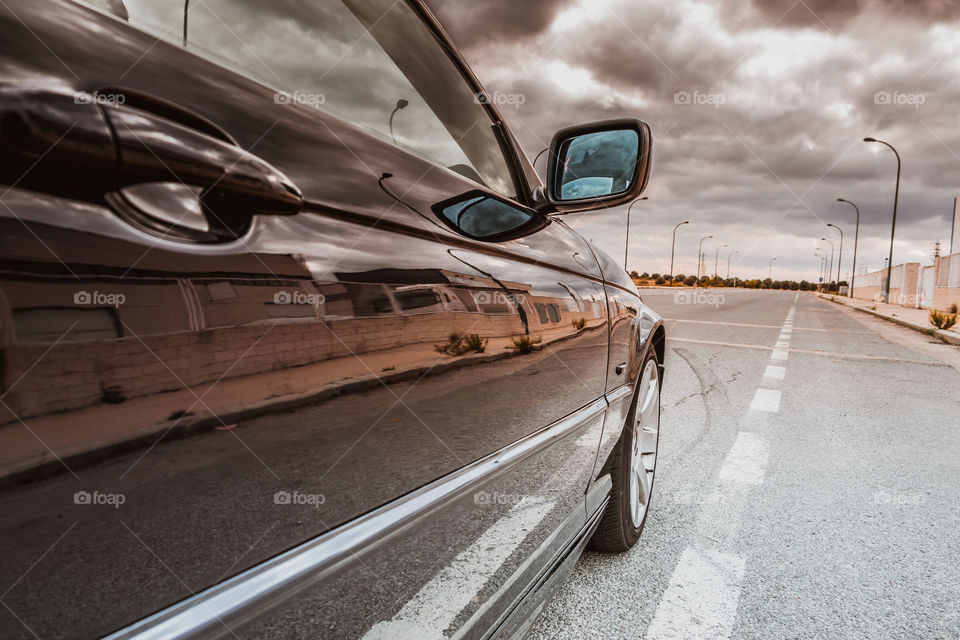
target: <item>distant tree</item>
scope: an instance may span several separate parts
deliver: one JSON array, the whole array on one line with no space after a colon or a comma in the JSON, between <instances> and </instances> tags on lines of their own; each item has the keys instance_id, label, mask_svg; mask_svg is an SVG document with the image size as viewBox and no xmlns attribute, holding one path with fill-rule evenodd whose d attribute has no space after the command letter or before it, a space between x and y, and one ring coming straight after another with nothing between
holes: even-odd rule
<instances>
[{"instance_id":1,"label":"distant tree","mask_svg":"<svg viewBox=\"0 0 960 640\"><path fill-rule=\"evenodd\" d=\"M679 282L683 282L686 280L686 276L682 274L678 274L674 276L674 281Z\"/></svg>"},{"instance_id":2,"label":"distant tree","mask_svg":"<svg viewBox=\"0 0 960 640\"><path fill-rule=\"evenodd\" d=\"M660 277L656 279L655 284L660 285L662 285L666 283L666 282L665 278L661 277Z\"/></svg>"},{"instance_id":3,"label":"distant tree","mask_svg":"<svg viewBox=\"0 0 960 640\"><path fill-rule=\"evenodd\" d=\"M644 272L638 277L641 279L649 279L650 276L648 272Z\"/></svg>"},{"instance_id":4,"label":"distant tree","mask_svg":"<svg viewBox=\"0 0 960 640\"><path fill-rule=\"evenodd\" d=\"M631 278L636 279L640 279L640 275L634 270L633 269L630 273Z\"/></svg>"},{"instance_id":5,"label":"distant tree","mask_svg":"<svg viewBox=\"0 0 960 640\"><path fill-rule=\"evenodd\" d=\"M691 276L687 276L684 282L687 286L693 286L697 281L697 277L693 275L689 275Z\"/></svg>"},{"instance_id":6,"label":"distant tree","mask_svg":"<svg viewBox=\"0 0 960 640\"><path fill-rule=\"evenodd\" d=\"M652 273L650 277L651 279L656 280L660 278L661 277L659 273Z\"/></svg>"}]
</instances>

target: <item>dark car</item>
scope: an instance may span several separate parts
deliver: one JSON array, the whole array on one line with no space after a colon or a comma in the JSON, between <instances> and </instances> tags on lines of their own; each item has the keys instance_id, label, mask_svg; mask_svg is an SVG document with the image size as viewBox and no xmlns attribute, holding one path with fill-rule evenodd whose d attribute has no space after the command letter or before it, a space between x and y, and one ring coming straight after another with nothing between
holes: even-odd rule
<instances>
[{"instance_id":1,"label":"dark car","mask_svg":"<svg viewBox=\"0 0 960 640\"><path fill-rule=\"evenodd\" d=\"M630 118L562 129L553 139L543 185L497 110L431 14L419 0L98 0L5 0L0 7L0 326L2 382L0 401L0 638L483 638L520 636L587 543L602 551L625 551L637 541L646 518L657 453L664 337L661 319L645 306L624 270L569 228L561 215L625 204L640 195L650 174L650 127Z\"/></svg>"}]
</instances>

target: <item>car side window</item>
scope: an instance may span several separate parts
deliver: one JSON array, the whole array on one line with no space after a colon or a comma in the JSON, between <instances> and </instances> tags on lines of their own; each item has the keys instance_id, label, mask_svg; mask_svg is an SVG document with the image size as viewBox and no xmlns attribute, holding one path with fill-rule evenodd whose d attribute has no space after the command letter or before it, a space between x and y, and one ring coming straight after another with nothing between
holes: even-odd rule
<instances>
[{"instance_id":1,"label":"car side window","mask_svg":"<svg viewBox=\"0 0 960 640\"><path fill-rule=\"evenodd\" d=\"M125 0L108 0L129 15L129 23L277 90L273 100L278 103L316 108L357 125L406 150L411 151L506 196L516 196L516 189L491 121L479 100L429 29L405 2L392 0Z\"/></svg>"}]
</instances>

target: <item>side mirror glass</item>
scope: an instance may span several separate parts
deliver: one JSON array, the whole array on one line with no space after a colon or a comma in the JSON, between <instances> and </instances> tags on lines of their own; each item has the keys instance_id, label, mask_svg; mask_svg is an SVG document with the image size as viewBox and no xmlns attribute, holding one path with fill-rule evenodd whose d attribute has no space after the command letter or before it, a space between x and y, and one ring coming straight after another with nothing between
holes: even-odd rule
<instances>
[{"instance_id":1,"label":"side mirror glass","mask_svg":"<svg viewBox=\"0 0 960 640\"><path fill-rule=\"evenodd\" d=\"M646 124L634 119L622 119L576 126L562 130L555 135L550 150L550 163L548 173L548 199L562 211L573 211L612 206L635 199L645 188L649 174L650 160L650 130Z\"/></svg>"},{"instance_id":2,"label":"side mirror glass","mask_svg":"<svg viewBox=\"0 0 960 640\"><path fill-rule=\"evenodd\" d=\"M475 239L487 241L502 241L524 236L542 228L547 221L545 217L533 211L494 197L481 191L472 191L434 205L434 211L442 221L459 233Z\"/></svg>"}]
</instances>

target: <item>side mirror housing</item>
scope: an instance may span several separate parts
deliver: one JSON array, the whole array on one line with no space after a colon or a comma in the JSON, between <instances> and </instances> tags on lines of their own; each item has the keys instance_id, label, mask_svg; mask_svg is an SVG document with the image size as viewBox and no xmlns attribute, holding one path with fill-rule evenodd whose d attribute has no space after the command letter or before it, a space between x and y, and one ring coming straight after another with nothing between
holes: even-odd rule
<instances>
[{"instance_id":1,"label":"side mirror housing","mask_svg":"<svg viewBox=\"0 0 960 640\"><path fill-rule=\"evenodd\" d=\"M650 174L652 142L650 127L639 119L624 118L577 125L560 130L554 135L550 148L546 192L548 203L560 213L565 213L617 206L631 201L638 197L646 187Z\"/></svg>"}]
</instances>

